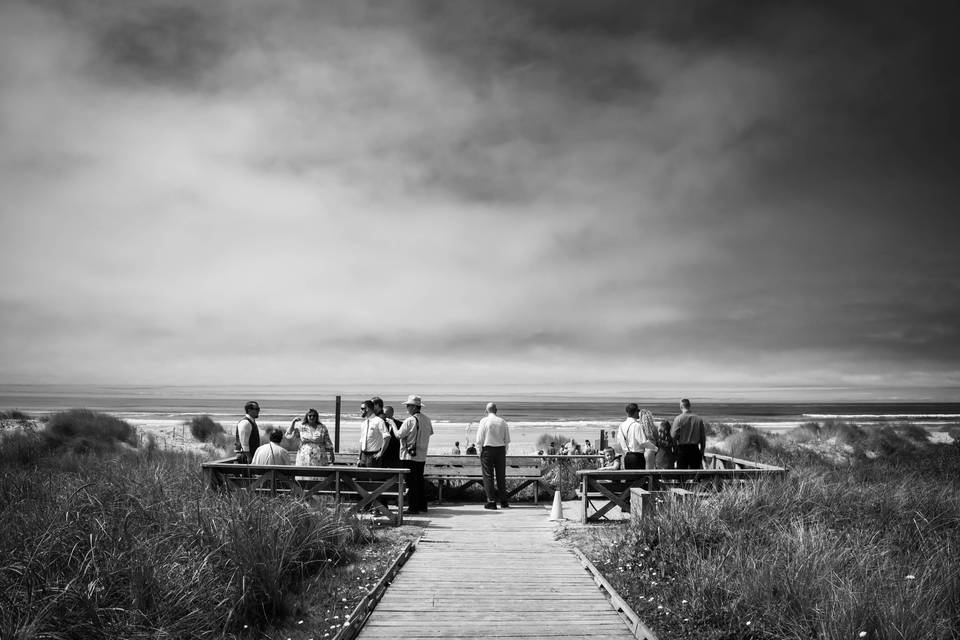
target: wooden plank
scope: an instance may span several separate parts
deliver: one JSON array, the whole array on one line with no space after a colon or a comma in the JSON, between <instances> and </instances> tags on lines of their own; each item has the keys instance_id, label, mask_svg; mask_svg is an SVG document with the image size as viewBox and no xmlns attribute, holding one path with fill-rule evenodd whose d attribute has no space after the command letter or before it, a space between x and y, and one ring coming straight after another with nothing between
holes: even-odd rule
<instances>
[{"instance_id":1,"label":"wooden plank","mask_svg":"<svg viewBox=\"0 0 960 640\"><path fill-rule=\"evenodd\" d=\"M429 522L416 552L392 582L358 638L520 638L572 638L634 640L631 631L572 553L553 539L554 527L545 508L521 505L509 510L487 511L477 504L431 508Z\"/></svg>"}]
</instances>

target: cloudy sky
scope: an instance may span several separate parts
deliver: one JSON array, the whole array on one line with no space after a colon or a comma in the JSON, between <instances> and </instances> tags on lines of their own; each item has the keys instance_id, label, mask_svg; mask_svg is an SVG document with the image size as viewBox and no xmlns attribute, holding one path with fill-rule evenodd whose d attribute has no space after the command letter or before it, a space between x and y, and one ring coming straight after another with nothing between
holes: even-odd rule
<instances>
[{"instance_id":1,"label":"cloudy sky","mask_svg":"<svg viewBox=\"0 0 960 640\"><path fill-rule=\"evenodd\" d=\"M950 3L630 1L232 1L3 0L0 17L0 382L184 384L406 385L628 392L641 396L764 394L768 397L957 399L960 388L960 219L960 92L955 63L960 57Z\"/></svg>"}]
</instances>

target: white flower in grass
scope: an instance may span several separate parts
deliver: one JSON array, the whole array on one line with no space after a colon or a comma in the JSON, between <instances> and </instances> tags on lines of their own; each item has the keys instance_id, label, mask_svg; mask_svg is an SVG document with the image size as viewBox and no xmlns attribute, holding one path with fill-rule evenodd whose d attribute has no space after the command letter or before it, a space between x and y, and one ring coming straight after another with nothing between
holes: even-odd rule
<instances>
[{"instance_id":1,"label":"white flower in grass","mask_svg":"<svg viewBox=\"0 0 960 640\"><path fill-rule=\"evenodd\" d=\"M744 624L746 624L746 626L750 626L752 623L752 621L748 621Z\"/></svg>"},{"instance_id":2,"label":"white flower in grass","mask_svg":"<svg viewBox=\"0 0 960 640\"><path fill-rule=\"evenodd\" d=\"M299 619L298 624L302 625L304 622L304 620L300 620Z\"/></svg>"},{"instance_id":3,"label":"white flower in grass","mask_svg":"<svg viewBox=\"0 0 960 640\"><path fill-rule=\"evenodd\" d=\"M858 635L858 637L863 638L867 636L868 635L866 631L860 631Z\"/></svg>"},{"instance_id":4,"label":"white flower in grass","mask_svg":"<svg viewBox=\"0 0 960 640\"><path fill-rule=\"evenodd\" d=\"M681 604L686 604L689 602L685 599L683 600L682 600Z\"/></svg>"},{"instance_id":5,"label":"white flower in grass","mask_svg":"<svg viewBox=\"0 0 960 640\"><path fill-rule=\"evenodd\" d=\"M909 574L905 576L905 579L910 580L915 580L915 575L911 574Z\"/></svg>"}]
</instances>

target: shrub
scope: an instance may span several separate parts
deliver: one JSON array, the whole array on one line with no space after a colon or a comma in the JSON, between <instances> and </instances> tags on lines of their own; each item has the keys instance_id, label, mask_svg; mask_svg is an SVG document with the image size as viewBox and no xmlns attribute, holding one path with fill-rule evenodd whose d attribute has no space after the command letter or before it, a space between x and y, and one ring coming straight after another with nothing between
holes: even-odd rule
<instances>
[{"instance_id":1,"label":"shrub","mask_svg":"<svg viewBox=\"0 0 960 640\"><path fill-rule=\"evenodd\" d=\"M802 443L820 439L821 433L820 423L814 422L807 422L791 429L784 434L785 437L795 442Z\"/></svg>"},{"instance_id":2,"label":"shrub","mask_svg":"<svg viewBox=\"0 0 960 640\"><path fill-rule=\"evenodd\" d=\"M122 443L135 447L137 441L135 429L125 421L109 415L85 409L73 409L53 414L47 424L45 432L49 438L60 446L77 451L112 449Z\"/></svg>"},{"instance_id":3,"label":"shrub","mask_svg":"<svg viewBox=\"0 0 960 640\"><path fill-rule=\"evenodd\" d=\"M907 439L920 444L927 444L930 440L930 432L925 428L919 425L911 423L907 423L903 424L897 425L896 430L899 434Z\"/></svg>"},{"instance_id":4,"label":"shrub","mask_svg":"<svg viewBox=\"0 0 960 640\"><path fill-rule=\"evenodd\" d=\"M191 418L186 424L194 438L200 442L207 442L211 440L218 434L225 433L222 425L214 421L209 415L202 415Z\"/></svg>"},{"instance_id":5,"label":"shrub","mask_svg":"<svg viewBox=\"0 0 960 640\"><path fill-rule=\"evenodd\" d=\"M0 419L4 419L15 420L22 422L27 422L32 421L33 418L28 414L16 409L9 411L0 412Z\"/></svg>"},{"instance_id":6,"label":"shrub","mask_svg":"<svg viewBox=\"0 0 960 640\"><path fill-rule=\"evenodd\" d=\"M557 451L559 452L566 443L571 441L571 438L558 433L542 433L537 439L535 445L536 449L541 449L545 452L547 452L551 443L554 443Z\"/></svg>"},{"instance_id":7,"label":"shrub","mask_svg":"<svg viewBox=\"0 0 960 640\"><path fill-rule=\"evenodd\" d=\"M708 423L707 426L706 433L707 437L713 437L721 439L725 439L731 435L736 431L735 425L724 423Z\"/></svg>"},{"instance_id":8,"label":"shrub","mask_svg":"<svg viewBox=\"0 0 960 640\"><path fill-rule=\"evenodd\" d=\"M752 426L744 425L739 430L734 432L723 441L724 447L732 457L739 458L756 458L761 454L772 448L767 437Z\"/></svg>"}]
</instances>

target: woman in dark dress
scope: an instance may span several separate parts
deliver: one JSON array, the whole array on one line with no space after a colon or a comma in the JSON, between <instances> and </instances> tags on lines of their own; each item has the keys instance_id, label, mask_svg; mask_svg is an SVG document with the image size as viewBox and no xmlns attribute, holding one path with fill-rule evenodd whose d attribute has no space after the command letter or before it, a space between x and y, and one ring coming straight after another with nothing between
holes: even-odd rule
<instances>
[{"instance_id":1,"label":"woman in dark dress","mask_svg":"<svg viewBox=\"0 0 960 640\"><path fill-rule=\"evenodd\" d=\"M677 455L677 449L675 441L670 437L671 423L668 421L662 421L659 425L657 430L655 443L658 448L655 459L655 466L659 469L673 469L676 467Z\"/></svg>"}]
</instances>

